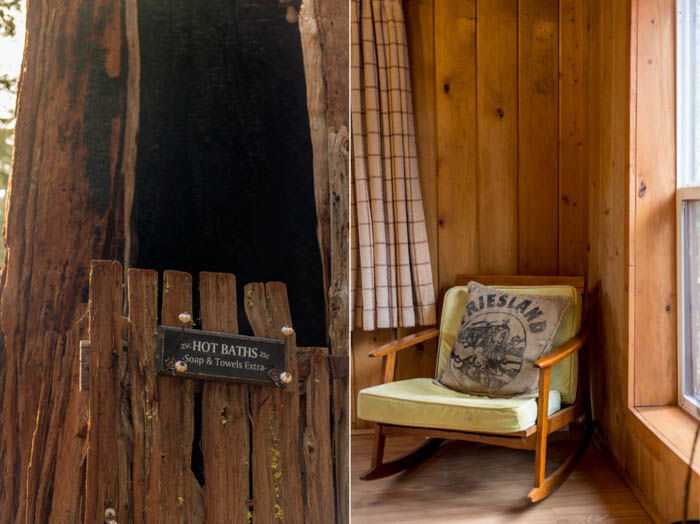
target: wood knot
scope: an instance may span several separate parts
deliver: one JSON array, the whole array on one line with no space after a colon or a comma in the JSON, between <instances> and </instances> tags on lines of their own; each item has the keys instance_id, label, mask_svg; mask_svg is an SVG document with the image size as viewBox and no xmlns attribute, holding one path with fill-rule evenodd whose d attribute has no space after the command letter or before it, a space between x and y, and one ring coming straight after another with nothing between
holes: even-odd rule
<instances>
[{"instance_id":1,"label":"wood knot","mask_svg":"<svg viewBox=\"0 0 700 524\"><path fill-rule=\"evenodd\" d=\"M502 108L498 107L496 110L496 112L499 118L504 118L504 110L503 112Z\"/></svg>"},{"instance_id":2,"label":"wood knot","mask_svg":"<svg viewBox=\"0 0 700 524\"><path fill-rule=\"evenodd\" d=\"M647 188L647 187L644 181L642 180L640 184L640 188L638 194L639 198L643 198L646 192Z\"/></svg>"},{"instance_id":3,"label":"wood knot","mask_svg":"<svg viewBox=\"0 0 700 524\"><path fill-rule=\"evenodd\" d=\"M443 86L443 89L445 93L449 93L450 89L450 85L447 83L446 82Z\"/></svg>"}]
</instances>

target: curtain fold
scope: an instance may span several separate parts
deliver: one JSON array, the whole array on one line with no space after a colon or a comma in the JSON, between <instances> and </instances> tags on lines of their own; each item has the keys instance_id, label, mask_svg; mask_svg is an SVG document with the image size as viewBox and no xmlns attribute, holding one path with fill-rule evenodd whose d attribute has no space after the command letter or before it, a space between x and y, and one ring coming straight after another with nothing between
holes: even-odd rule
<instances>
[{"instance_id":1,"label":"curtain fold","mask_svg":"<svg viewBox=\"0 0 700 524\"><path fill-rule=\"evenodd\" d=\"M435 296L418 169L405 24L400 0L351 0L352 166L351 196L352 200L351 303L355 316L355 325L365 330L390 327L407 327L436 324Z\"/></svg>"}]
</instances>

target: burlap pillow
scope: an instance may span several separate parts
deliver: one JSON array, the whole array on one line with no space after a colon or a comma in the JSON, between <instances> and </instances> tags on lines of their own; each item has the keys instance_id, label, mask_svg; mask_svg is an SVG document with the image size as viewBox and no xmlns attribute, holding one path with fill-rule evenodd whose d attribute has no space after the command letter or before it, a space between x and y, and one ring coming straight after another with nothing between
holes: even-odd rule
<instances>
[{"instance_id":1,"label":"burlap pillow","mask_svg":"<svg viewBox=\"0 0 700 524\"><path fill-rule=\"evenodd\" d=\"M514 395L536 393L538 385L539 370L533 366L534 362L551 349L552 339L558 328L564 313L571 303L570 298L566 297L509 294L471 281L468 285L469 300L462 318L461 326L447 363L443 367L438 380L444 386L465 393L498 397L509 397Z\"/></svg>"}]
</instances>

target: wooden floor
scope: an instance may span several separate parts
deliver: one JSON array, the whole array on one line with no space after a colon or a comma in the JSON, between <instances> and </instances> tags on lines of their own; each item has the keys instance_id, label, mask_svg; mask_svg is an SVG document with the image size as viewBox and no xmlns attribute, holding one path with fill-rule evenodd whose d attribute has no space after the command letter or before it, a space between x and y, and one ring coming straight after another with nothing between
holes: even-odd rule
<instances>
[{"instance_id":1,"label":"wooden floor","mask_svg":"<svg viewBox=\"0 0 700 524\"><path fill-rule=\"evenodd\" d=\"M630 491L602 457L599 451L591 444L578 467L556 493L538 504L532 505L524 499L531 486L533 467L533 453L464 442L451 442L429 460L416 468L388 478L372 481L361 481L358 476L369 466L371 435L353 435L352 440L352 464L351 515L353 524L408 522L440 523L457 522L491 523L510 522L562 523L571 522L614 522L643 523L652 522ZM563 432L551 438L548 474L563 458L571 446ZM386 458L390 459L413 448L420 440L413 437L388 437Z\"/></svg>"}]
</instances>

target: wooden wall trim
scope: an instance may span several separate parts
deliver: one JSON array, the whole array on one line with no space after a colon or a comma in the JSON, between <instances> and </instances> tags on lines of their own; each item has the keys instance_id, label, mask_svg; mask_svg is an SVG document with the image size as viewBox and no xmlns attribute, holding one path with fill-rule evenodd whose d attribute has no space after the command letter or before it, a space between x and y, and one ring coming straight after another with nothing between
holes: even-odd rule
<instances>
[{"instance_id":1,"label":"wooden wall trim","mask_svg":"<svg viewBox=\"0 0 700 524\"><path fill-rule=\"evenodd\" d=\"M632 6L636 13L636 36L636 56L632 64L634 68L635 128L630 130L634 157L629 177L634 189L631 193L633 244L628 246L635 262L635 279L631 289L634 317L629 320L634 326L634 337L631 341L630 352L633 356L634 406L672 405L677 402L676 328L675 217L676 168L675 110L675 0L633 0Z\"/></svg>"},{"instance_id":2,"label":"wooden wall trim","mask_svg":"<svg viewBox=\"0 0 700 524\"><path fill-rule=\"evenodd\" d=\"M629 472L625 468L619 461L598 432L596 432L593 437L593 441L596 447L601 451L604 458L612 467L618 475L630 489L637 500L655 523L660 524L667 522L660 514L648 496L644 493L630 476Z\"/></svg>"}]
</instances>

